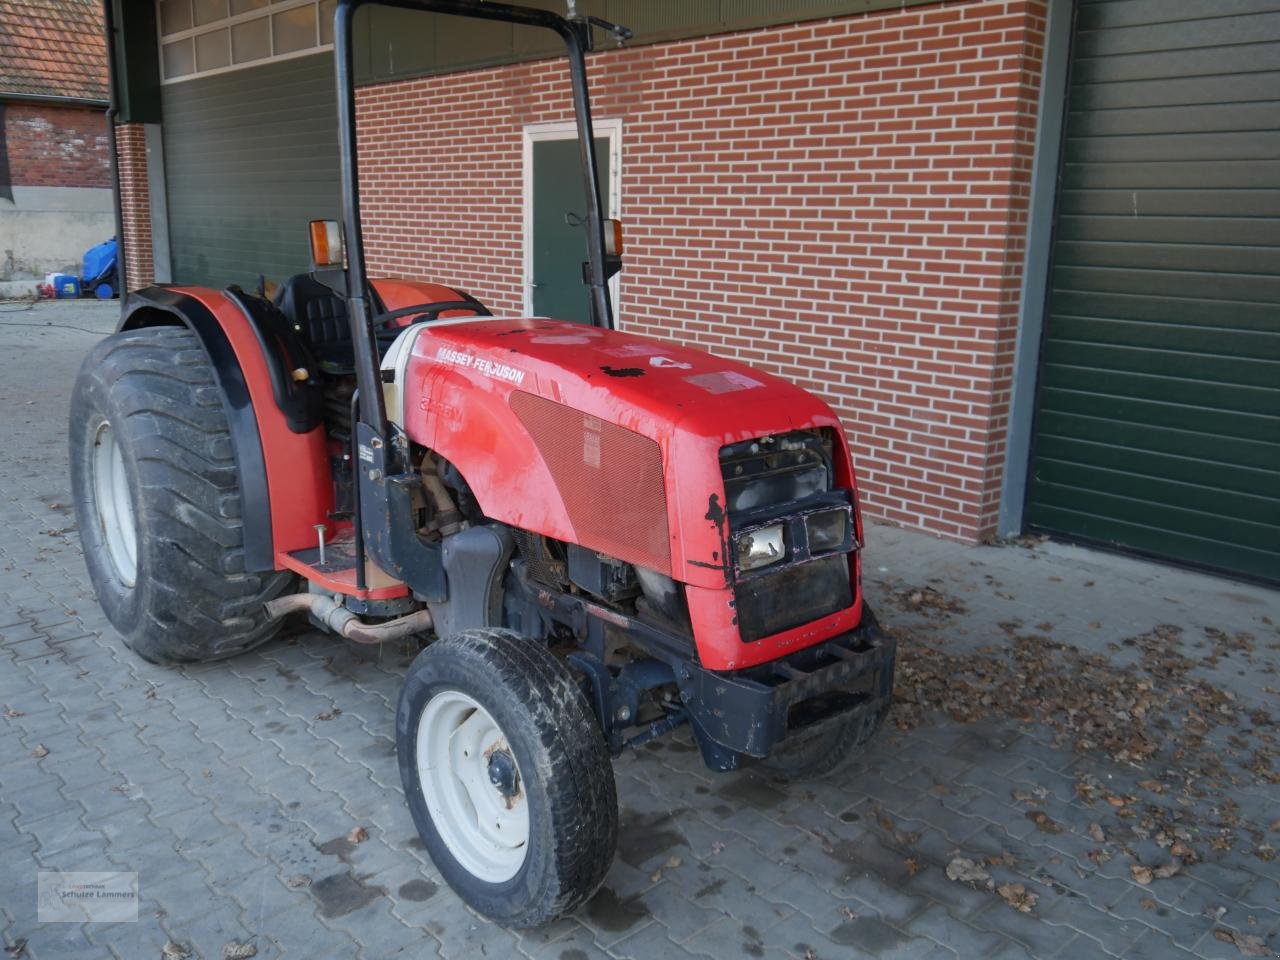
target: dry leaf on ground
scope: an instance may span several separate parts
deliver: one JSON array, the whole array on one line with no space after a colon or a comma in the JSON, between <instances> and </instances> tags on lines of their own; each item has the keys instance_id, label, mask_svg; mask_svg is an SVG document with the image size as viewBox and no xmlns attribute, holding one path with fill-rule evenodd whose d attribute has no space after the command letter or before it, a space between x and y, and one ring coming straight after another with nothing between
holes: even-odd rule
<instances>
[{"instance_id":1,"label":"dry leaf on ground","mask_svg":"<svg viewBox=\"0 0 1280 960\"><path fill-rule=\"evenodd\" d=\"M953 613L958 614L967 613L967 609L960 599L947 596L930 585L918 588L908 587L904 589L889 592L890 599L901 609L908 612L919 612L928 616L944 618Z\"/></svg>"},{"instance_id":2,"label":"dry leaf on ground","mask_svg":"<svg viewBox=\"0 0 1280 960\"><path fill-rule=\"evenodd\" d=\"M1176 859L1152 869L1153 876L1158 879L1167 879L1174 876L1182 870L1182 863Z\"/></svg>"},{"instance_id":3,"label":"dry leaf on ground","mask_svg":"<svg viewBox=\"0 0 1280 960\"><path fill-rule=\"evenodd\" d=\"M1222 942L1234 944L1242 956L1257 957L1267 957L1272 955L1265 942L1257 936L1229 930L1218 928L1214 930L1215 938Z\"/></svg>"},{"instance_id":4,"label":"dry leaf on ground","mask_svg":"<svg viewBox=\"0 0 1280 960\"><path fill-rule=\"evenodd\" d=\"M1011 906L1023 913L1029 913L1035 905L1038 899L1037 895L1027 890L1022 883L1009 883L1000 885L997 889L997 893Z\"/></svg>"},{"instance_id":5,"label":"dry leaf on ground","mask_svg":"<svg viewBox=\"0 0 1280 960\"><path fill-rule=\"evenodd\" d=\"M1113 644L1113 651L1132 650L1124 663L1111 654L1090 652L1040 633L1028 633L1020 621L998 623L1006 641L964 652L926 635L899 630L899 654L892 719L898 730L912 730L931 716L945 716L958 723L1001 720L1045 726L1051 732L1051 744L1148 770L1135 793L1105 786L1089 773L1077 779L1074 792L1087 805L1103 800L1126 827L1108 825L1100 843L1135 836L1169 850L1172 837L1182 840L1186 852L1172 851L1186 865L1202 860L1172 828L1191 823L1212 850L1236 850L1242 830L1254 834L1250 849L1260 860L1280 859L1279 844L1262 843L1266 820L1254 826L1238 816L1229 800L1241 786L1280 784L1280 755L1269 710L1247 708L1217 681L1194 673L1205 665L1200 646L1178 625L1164 624ZM1206 629L1216 655L1252 664L1249 636ZM906 607L926 605L926 588L890 589L891 599ZM1054 832L1055 821L1035 812L1026 814L1043 830ZM1088 855L1097 864L1109 854L1095 850ZM1019 787L1014 799L1028 801L1029 790ZM1169 806L1155 806L1156 797L1173 801Z\"/></svg>"},{"instance_id":6,"label":"dry leaf on ground","mask_svg":"<svg viewBox=\"0 0 1280 960\"><path fill-rule=\"evenodd\" d=\"M948 863L946 870L946 876L952 881L965 883L976 888L992 889L994 885L992 878L986 869L970 859L962 857L955 857Z\"/></svg>"},{"instance_id":7,"label":"dry leaf on ground","mask_svg":"<svg viewBox=\"0 0 1280 960\"><path fill-rule=\"evenodd\" d=\"M1041 832L1052 834L1058 834L1062 833L1062 827L1055 821L1042 811L1038 810L1026 811L1026 817L1032 821Z\"/></svg>"}]
</instances>

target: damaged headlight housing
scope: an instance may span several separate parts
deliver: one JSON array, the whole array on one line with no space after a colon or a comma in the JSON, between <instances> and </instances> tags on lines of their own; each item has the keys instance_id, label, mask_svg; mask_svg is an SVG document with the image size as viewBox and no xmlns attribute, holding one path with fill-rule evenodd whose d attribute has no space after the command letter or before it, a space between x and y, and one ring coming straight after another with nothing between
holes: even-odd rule
<instances>
[{"instance_id":1,"label":"damaged headlight housing","mask_svg":"<svg viewBox=\"0 0 1280 960\"><path fill-rule=\"evenodd\" d=\"M850 513L848 509L842 507L832 510L812 513L806 516L805 521L809 553L813 555L826 553L844 548L848 540Z\"/></svg>"},{"instance_id":2,"label":"damaged headlight housing","mask_svg":"<svg viewBox=\"0 0 1280 960\"><path fill-rule=\"evenodd\" d=\"M778 562L784 559L786 555L784 524L779 523L768 526L754 529L739 534L734 541L738 569L745 572L758 569Z\"/></svg>"},{"instance_id":3,"label":"damaged headlight housing","mask_svg":"<svg viewBox=\"0 0 1280 960\"><path fill-rule=\"evenodd\" d=\"M852 510L848 504L815 507L775 521L765 521L737 533L733 539L734 558L739 575L750 575L775 565L801 563L858 548L852 536Z\"/></svg>"}]
</instances>

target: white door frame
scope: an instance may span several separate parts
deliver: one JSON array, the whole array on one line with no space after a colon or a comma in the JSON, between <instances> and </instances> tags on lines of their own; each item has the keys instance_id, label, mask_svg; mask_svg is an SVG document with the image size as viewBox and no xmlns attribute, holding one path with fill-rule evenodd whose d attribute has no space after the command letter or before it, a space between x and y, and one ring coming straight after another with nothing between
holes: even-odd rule
<instances>
[{"instance_id":1,"label":"white door frame","mask_svg":"<svg viewBox=\"0 0 1280 960\"><path fill-rule=\"evenodd\" d=\"M525 316L533 316L533 145L535 141L577 139L577 127L574 121L526 125L523 130L523 172L522 195L523 237L523 305ZM621 174L622 148L622 122L620 118L593 119L594 137L607 138L609 143L609 175L608 179L605 216L622 219ZM619 276L615 275L609 282L611 300L616 321L618 314Z\"/></svg>"}]
</instances>

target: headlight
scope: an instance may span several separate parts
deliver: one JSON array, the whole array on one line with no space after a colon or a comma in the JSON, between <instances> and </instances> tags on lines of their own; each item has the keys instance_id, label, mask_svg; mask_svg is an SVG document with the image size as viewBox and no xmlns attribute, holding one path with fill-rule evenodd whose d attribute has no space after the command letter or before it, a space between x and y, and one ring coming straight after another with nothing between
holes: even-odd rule
<instances>
[{"instance_id":1,"label":"headlight","mask_svg":"<svg viewBox=\"0 0 1280 960\"><path fill-rule=\"evenodd\" d=\"M739 535L735 538L735 545L738 567L742 571L751 571L777 562L785 558L784 524L775 524L770 526L756 529Z\"/></svg>"},{"instance_id":2,"label":"headlight","mask_svg":"<svg viewBox=\"0 0 1280 960\"><path fill-rule=\"evenodd\" d=\"M811 514L806 519L809 552L814 555L839 549L847 543L849 512L844 508L835 510Z\"/></svg>"},{"instance_id":3,"label":"headlight","mask_svg":"<svg viewBox=\"0 0 1280 960\"><path fill-rule=\"evenodd\" d=\"M828 489L828 467L822 462L799 469L793 469L771 475L749 476L744 479L732 479L726 485L727 509L734 514L759 507L796 501Z\"/></svg>"}]
</instances>

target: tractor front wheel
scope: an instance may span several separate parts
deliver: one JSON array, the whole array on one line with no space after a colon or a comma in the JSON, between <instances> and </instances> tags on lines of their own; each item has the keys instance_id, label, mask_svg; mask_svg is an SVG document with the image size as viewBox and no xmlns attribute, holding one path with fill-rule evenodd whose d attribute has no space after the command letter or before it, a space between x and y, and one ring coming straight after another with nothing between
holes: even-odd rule
<instances>
[{"instance_id":1,"label":"tractor front wheel","mask_svg":"<svg viewBox=\"0 0 1280 960\"><path fill-rule=\"evenodd\" d=\"M762 769L773 778L783 781L799 781L819 779L838 773L861 755L866 745L878 731L888 711L886 706L847 718L836 718L799 732L778 744L772 754L759 762Z\"/></svg>"},{"instance_id":2,"label":"tractor front wheel","mask_svg":"<svg viewBox=\"0 0 1280 960\"><path fill-rule=\"evenodd\" d=\"M799 781L825 778L841 772L858 758L881 727L891 707L891 697L886 697L862 711L835 717L798 731L774 746L774 753L759 761L759 765L769 776L782 781ZM861 629L880 633L878 620L869 606L864 603ZM881 686L881 676L871 678L867 696L872 696ZM888 664L888 687L892 687L893 662Z\"/></svg>"},{"instance_id":3,"label":"tractor front wheel","mask_svg":"<svg viewBox=\"0 0 1280 960\"><path fill-rule=\"evenodd\" d=\"M109 622L133 651L153 663L191 663L230 656L262 643L276 632L279 623L268 622L262 605L288 588L291 575L245 573L239 480L222 399L209 359L196 335L181 327L152 327L117 333L99 342L83 363L73 391L70 428L70 468L77 523L92 584Z\"/></svg>"},{"instance_id":4,"label":"tractor front wheel","mask_svg":"<svg viewBox=\"0 0 1280 960\"><path fill-rule=\"evenodd\" d=\"M532 928L574 911L598 889L611 863L617 839L617 798L611 763L592 711L570 671L540 643L503 630L477 628L434 642L411 664L399 701L396 725L399 765L409 809L433 862L456 893L479 913L507 926Z\"/></svg>"}]
</instances>

